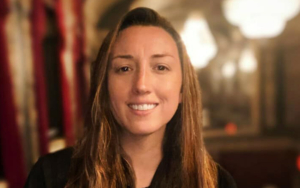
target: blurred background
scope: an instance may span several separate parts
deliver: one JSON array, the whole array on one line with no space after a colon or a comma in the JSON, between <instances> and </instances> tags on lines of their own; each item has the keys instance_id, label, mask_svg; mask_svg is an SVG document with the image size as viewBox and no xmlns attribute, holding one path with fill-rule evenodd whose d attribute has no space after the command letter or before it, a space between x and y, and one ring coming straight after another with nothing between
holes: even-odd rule
<instances>
[{"instance_id":1,"label":"blurred background","mask_svg":"<svg viewBox=\"0 0 300 188\"><path fill-rule=\"evenodd\" d=\"M89 89L89 65L94 61L100 45L107 32L114 27L122 15L131 9L142 6L153 8L169 20L180 34L186 45L189 55L198 74L202 90L203 104L203 121L206 146L213 158L231 173L239 188L300 188L300 182L300 13L300 0L122 0L0 0L0 184L0 188L19 188L23 186L30 169L40 156L73 145L82 132L85 105Z\"/></svg>"}]
</instances>

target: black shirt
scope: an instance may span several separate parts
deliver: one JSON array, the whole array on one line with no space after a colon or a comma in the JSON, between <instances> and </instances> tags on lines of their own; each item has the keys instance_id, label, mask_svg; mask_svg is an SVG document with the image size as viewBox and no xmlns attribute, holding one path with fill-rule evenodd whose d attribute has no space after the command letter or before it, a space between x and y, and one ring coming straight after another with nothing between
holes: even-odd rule
<instances>
[{"instance_id":1,"label":"black shirt","mask_svg":"<svg viewBox=\"0 0 300 188\"><path fill-rule=\"evenodd\" d=\"M68 171L70 167L71 158L73 150L72 148L68 148L63 150L53 153L47 155L40 158L31 170L24 188L63 188L66 184ZM236 188L236 184L230 174L225 170L222 167L218 166L218 182L219 188ZM163 164L161 162L154 176L152 181L151 186L153 182L157 181L160 175L159 175L163 168Z\"/></svg>"}]
</instances>

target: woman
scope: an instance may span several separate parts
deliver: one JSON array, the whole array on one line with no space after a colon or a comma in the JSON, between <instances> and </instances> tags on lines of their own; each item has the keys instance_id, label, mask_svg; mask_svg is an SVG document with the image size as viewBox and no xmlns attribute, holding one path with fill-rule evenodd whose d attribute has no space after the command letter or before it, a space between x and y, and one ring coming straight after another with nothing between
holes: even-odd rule
<instances>
[{"instance_id":1,"label":"woman","mask_svg":"<svg viewBox=\"0 0 300 188\"><path fill-rule=\"evenodd\" d=\"M33 168L25 186L29 188L40 187L60 187L73 188L77 187L122 188L130 187L185 188L227 188L235 187L234 182L228 173L216 165L209 156L204 147L201 128L202 123L200 89L197 81L197 77L186 53L185 48L178 34L170 24L153 10L146 8L137 8L126 14L114 30L107 35L100 49L97 59L91 68L91 89L89 101L89 109L85 124L85 132L83 136L73 149L67 149L41 158Z\"/></svg>"}]
</instances>

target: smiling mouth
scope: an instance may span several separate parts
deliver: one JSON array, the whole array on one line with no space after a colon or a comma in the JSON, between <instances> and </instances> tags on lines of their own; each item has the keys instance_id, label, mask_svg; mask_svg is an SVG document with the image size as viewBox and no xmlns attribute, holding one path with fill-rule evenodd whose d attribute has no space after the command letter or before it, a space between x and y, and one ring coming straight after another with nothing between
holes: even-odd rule
<instances>
[{"instance_id":1,"label":"smiling mouth","mask_svg":"<svg viewBox=\"0 0 300 188\"><path fill-rule=\"evenodd\" d=\"M159 104L131 104L127 105L132 109L135 110L144 111L153 109Z\"/></svg>"}]
</instances>

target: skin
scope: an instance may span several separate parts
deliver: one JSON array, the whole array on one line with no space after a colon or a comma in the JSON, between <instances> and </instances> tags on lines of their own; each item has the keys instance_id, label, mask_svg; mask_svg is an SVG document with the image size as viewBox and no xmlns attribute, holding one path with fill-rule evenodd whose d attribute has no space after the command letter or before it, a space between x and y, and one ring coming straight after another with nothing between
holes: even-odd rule
<instances>
[{"instance_id":1,"label":"skin","mask_svg":"<svg viewBox=\"0 0 300 188\"><path fill-rule=\"evenodd\" d=\"M162 158L162 142L166 125L171 119L175 113L181 100L181 95L180 91L182 83L182 75L179 56L176 44L171 35L161 28L152 26L132 26L122 31L116 41L112 49L112 53L108 75L108 87L112 111L117 121L123 129L121 136L121 144L128 158L131 162L136 175L136 187L145 187L149 186L156 170ZM143 104L148 104L155 108L146 110L134 109L133 105L140 105Z\"/></svg>"}]
</instances>

